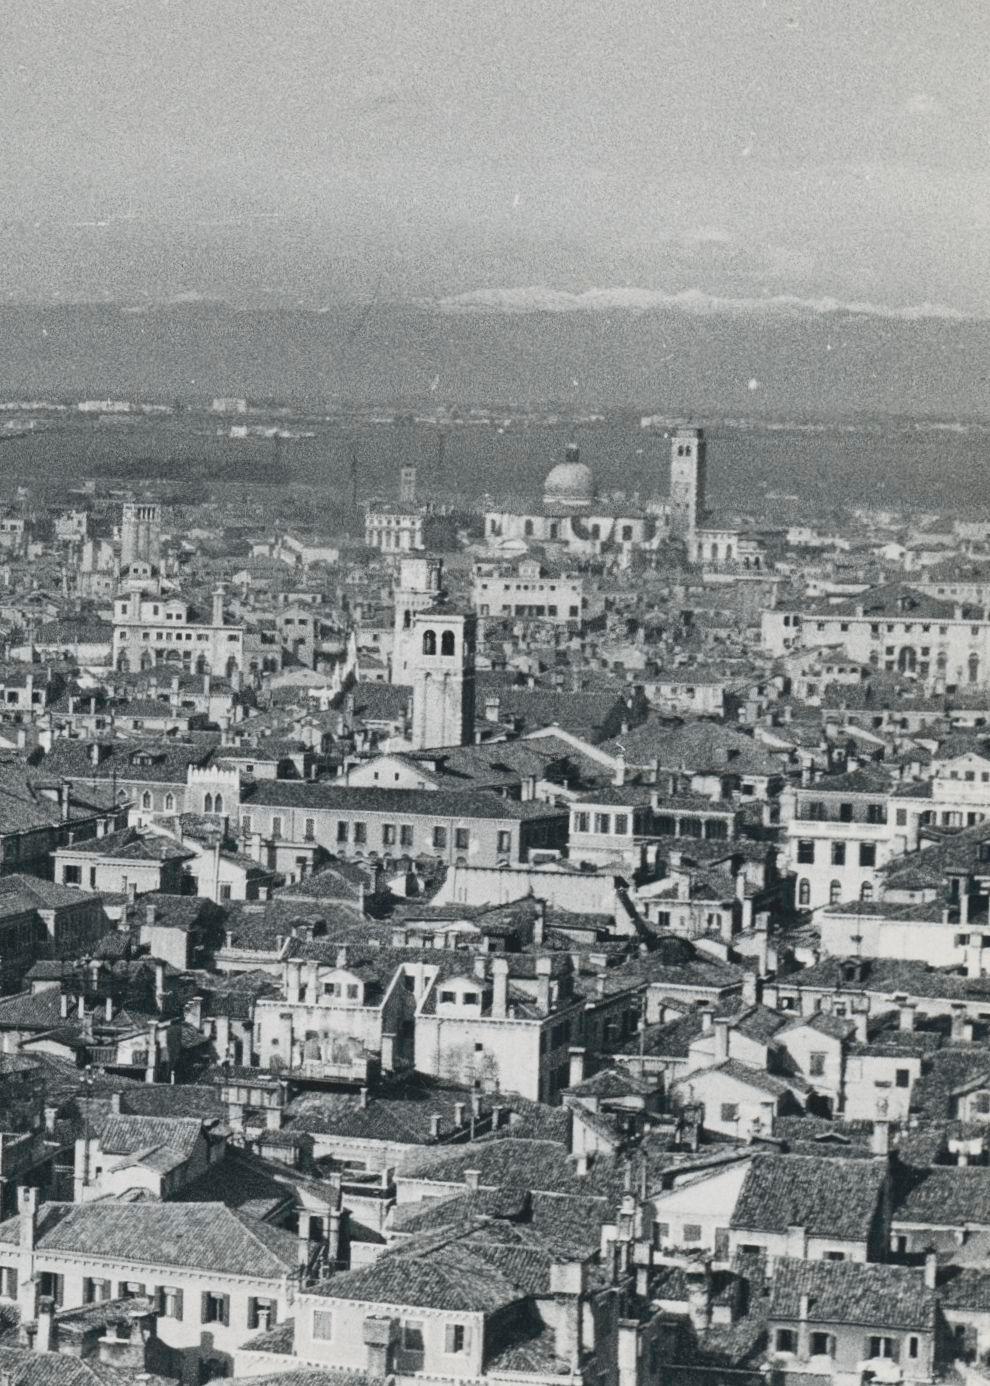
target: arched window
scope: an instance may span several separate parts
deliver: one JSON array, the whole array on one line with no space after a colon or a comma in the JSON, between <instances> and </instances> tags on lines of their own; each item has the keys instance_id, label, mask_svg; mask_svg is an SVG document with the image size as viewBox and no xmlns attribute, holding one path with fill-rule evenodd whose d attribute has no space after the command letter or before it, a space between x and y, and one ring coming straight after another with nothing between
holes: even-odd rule
<instances>
[{"instance_id":1,"label":"arched window","mask_svg":"<svg viewBox=\"0 0 990 1386\"><path fill-rule=\"evenodd\" d=\"M798 904L801 906L808 906L810 902L810 881L806 878L800 878L798 886Z\"/></svg>"},{"instance_id":2,"label":"arched window","mask_svg":"<svg viewBox=\"0 0 990 1386\"><path fill-rule=\"evenodd\" d=\"M173 794L167 793L164 800L164 805L165 811L173 811L175 807L175 802Z\"/></svg>"},{"instance_id":3,"label":"arched window","mask_svg":"<svg viewBox=\"0 0 990 1386\"><path fill-rule=\"evenodd\" d=\"M873 897L873 885L869 882L863 882L860 892L860 901L871 901Z\"/></svg>"},{"instance_id":4,"label":"arched window","mask_svg":"<svg viewBox=\"0 0 990 1386\"><path fill-rule=\"evenodd\" d=\"M218 793L215 797L214 802L214 813L219 814L223 813L223 799L222 795Z\"/></svg>"},{"instance_id":5,"label":"arched window","mask_svg":"<svg viewBox=\"0 0 990 1386\"><path fill-rule=\"evenodd\" d=\"M533 520L527 519L524 523L524 535L527 537L532 537L534 533L534 529Z\"/></svg>"},{"instance_id":6,"label":"arched window","mask_svg":"<svg viewBox=\"0 0 990 1386\"><path fill-rule=\"evenodd\" d=\"M403 620L403 629L409 629L411 625L411 611L407 609L404 613Z\"/></svg>"},{"instance_id":7,"label":"arched window","mask_svg":"<svg viewBox=\"0 0 990 1386\"><path fill-rule=\"evenodd\" d=\"M974 653L969 656L968 663L968 681L972 684L978 683L979 673L979 657Z\"/></svg>"},{"instance_id":8,"label":"arched window","mask_svg":"<svg viewBox=\"0 0 990 1386\"><path fill-rule=\"evenodd\" d=\"M829 903L834 905L841 901L842 893L842 887L841 882L837 880L830 881L829 892Z\"/></svg>"},{"instance_id":9,"label":"arched window","mask_svg":"<svg viewBox=\"0 0 990 1386\"><path fill-rule=\"evenodd\" d=\"M141 802L141 807L145 810L151 810L153 802L151 791L146 791L142 793Z\"/></svg>"},{"instance_id":10,"label":"arched window","mask_svg":"<svg viewBox=\"0 0 990 1386\"><path fill-rule=\"evenodd\" d=\"M422 649L424 655L435 655L437 647L436 636L435 630L428 629L423 633Z\"/></svg>"},{"instance_id":11,"label":"arched window","mask_svg":"<svg viewBox=\"0 0 990 1386\"><path fill-rule=\"evenodd\" d=\"M898 668L901 673L915 673L917 665L917 654L915 648L911 646L902 646L898 655Z\"/></svg>"},{"instance_id":12,"label":"arched window","mask_svg":"<svg viewBox=\"0 0 990 1386\"><path fill-rule=\"evenodd\" d=\"M728 544L726 547L725 556L726 561L731 561L733 554L732 544Z\"/></svg>"},{"instance_id":13,"label":"arched window","mask_svg":"<svg viewBox=\"0 0 990 1386\"><path fill-rule=\"evenodd\" d=\"M441 641L441 656L453 657L455 651L455 639L454 632L450 630L446 630L442 632Z\"/></svg>"},{"instance_id":14,"label":"arched window","mask_svg":"<svg viewBox=\"0 0 990 1386\"><path fill-rule=\"evenodd\" d=\"M208 814L213 812L213 797L211 793L207 793L204 795L203 806L203 813Z\"/></svg>"}]
</instances>

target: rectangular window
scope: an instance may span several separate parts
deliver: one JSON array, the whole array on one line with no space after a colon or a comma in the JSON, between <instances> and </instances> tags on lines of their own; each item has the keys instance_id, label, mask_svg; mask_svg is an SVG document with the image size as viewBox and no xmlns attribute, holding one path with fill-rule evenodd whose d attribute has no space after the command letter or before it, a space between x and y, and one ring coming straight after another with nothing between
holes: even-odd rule
<instances>
[{"instance_id":1,"label":"rectangular window","mask_svg":"<svg viewBox=\"0 0 990 1386\"><path fill-rule=\"evenodd\" d=\"M903 827L907 826L907 810L899 807L895 812L895 818L896 826Z\"/></svg>"},{"instance_id":2,"label":"rectangular window","mask_svg":"<svg viewBox=\"0 0 990 1386\"><path fill-rule=\"evenodd\" d=\"M229 1296L218 1292L203 1292L202 1299L201 1322L205 1324L210 1323L229 1325L229 1309L230 1305Z\"/></svg>"},{"instance_id":3,"label":"rectangular window","mask_svg":"<svg viewBox=\"0 0 990 1386\"><path fill-rule=\"evenodd\" d=\"M739 1111L738 1104L730 1103L722 1103L720 1109L720 1118L723 1123L728 1123L737 1121L739 1116Z\"/></svg>"},{"instance_id":4,"label":"rectangular window","mask_svg":"<svg viewBox=\"0 0 990 1386\"><path fill-rule=\"evenodd\" d=\"M396 825L388 823L382 824L382 838L383 846L391 846L395 845L397 838L397 834Z\"/></svg>"},{"instance_id":5,"label":"rectangular window","mask_svg":"<svg viewBox=\"0 0 990 1386\"><path fill-rule=\"evenodd\" d=\"M916 1360L920 1354L920 1339L914 1335L908 1337L908 1358Z\"/></svg>"},{"instance_id":6,"label":"rectangular window","mask_svg":"<svg viewBox=\"0 0 990 1386\"><path fill-rule=\"evenodd\" d=\"M611 827L611 815L598 813L594 815L594 832L601 834L609 834Z\"/></svg>"},{"instance_id":7,"label":"rectangular window","mask_svg":"<svg viewBox=\"0 0 990 1386\"><path fill-rule=\"evenodd\" d=\"M399 832L400 846L412 848L414 844L413 829L413 825L400 825Z\"/></svg>"},{"instance_id":8,"label":"rectangular window","mask_svg":"<svg viewBox=\"0 0 990 1386\"><path fill-rule=\"evenodd\" d=\"M815 844L813 840L799 840L797 846L797 861L801 864L813 864L815 859Z\"/></svg>"},{"instance_id":9,"label":"rectangular window","mask_svg":"<svg viewBox=\"0 0 990 1386\"><path fill-rule=\"evenodd\" d=\"M911 1079L910 1071L906 1069L896 1069L895 1084L898 1088L909 1088Z\"/></svg>"},{"instance_id":10,"label":"rectangular window","mask_svg":"<svg viewBox=\"0 0 990 1386\"><path fill-rule=\"evenodd\" d=\"M895 1341L891 1338L883 1336L871 1336L867 1341L868 1357L896 1360L897 1354Z\"/></svg>"},{"instance_id":11,"label":"rectangular window","mask_svg":"<svg viewBox=\"0 0 990 1386\"><path fill-rule=\"evenodd\" d=\"M219 889L220 902L230 902L232 895L232 887L231 883L221 883Z\"/></svg>"},{"instance_id":12,"label":"rectangular window","mask_svg":"<svg viewBox=\"0 0 990 1386\"><path fill-rule=\"evenodd\" d=\"M580 833L587 833L589 830L590 816L587 812L577 812L574 819L575 825L575 832Z\"/></svg>"},{"instance_id":13,"label":"rectangular window","mask_svg":"<svg viewBox=\"0 0 990 1386\"><path fill-rule=\"evenodd\" d=\"M816 1356L833 1356L833 1344L834 1340L830 1334L822 1332L815 1332L810 1335L810 1347L811 1355Z\"/></svg>"},{"instance_id":14,"label":"rectangular window","mask_svg":"<svg viewBox=\"0 0 990 1386\"><path fill-rule=\"evenodd\" d=\"M367 823L355 821L354 826L354 841L355 845L363 845L367 843Z\"/></svg>"},{"instance_id":15,"label":"rectangular window","mask_svg":"<svg viewBox=\"0 0 990 1386\"><path fill-rule=\"evenodd\" d=\"M702 1241L702 1228L699 1224L684 1223L682 1229L682 1237L685 1244L690 1244Z\"/></svg>"},{"instance_id":16,"label":"rectangular window","mask_svg":"<svg viewBox=\"0 0 990 1386\"><path fill-rule=\"evenodd\" d=\"M161 1287L158 1295L160 1307L160 1311L163 1316L180 1322L183 1317L183 1292L178 1287Z\"/></svg>"},{"instance_id":17,"label":"rectangular window","mask_svg":"<svg viewBox=\"0 0 990 1386\"><path fill-rule=\"evenodd\" d=\"M66 865L63 869L63 880L65 884L77 885L81 883L81 867L78 865Z\"/></svg>"},{"instance_id":18,"label":"rectangular window","mask_svg":"<svg viewBox=\"0 0 990 1386\"><path fill-rule=\"evenodd\" d=\"M466 851L469 847L469 830L465 828L456 828L454 831L454 841L455 849L461 851Z\"/></svg>"},{"instance_id":19,"label":"rectangular window","mask_svg":"<svg viewBox=\"0 0 990 1386\"><path fill-rule=\"evenodd\" d=\"M872 843L859 843L859 863L860 867L873 868L876 864L876 845Z\"/></svg>"},{"instance_id":20,"label":"rectangular window","mask_svg":"<svg viewBox=\"0 0 990 1386\"><path fill-rule=\"evenodd\" d=\"M252 819L250 815L246 815L242 817L241 824L241 830L243 835L249 835L252 831Z\"/></svg>"},{"instance_id":21,"label":"rectangular window","mask_svg":"<svg viewBox=\"0 0 990 1386\"><path fill-rule=\"evenodd\" d=\"M336 839L339 844L347 843L349 839L349 823L346 821L338 821Z\"/></svg>"},{"instance_id":22,"label":"rectangular window","mask_svg":"<svg viewBox=\"0 0 990 1386\"><path fill-rule=\"evenodd\" d=\"M867 822L873 824L883 824L886 820L885 807L881 804L871 804L867 806Z\"/></svg>"},{"instance_id":23,"label":"rectangular window","mask_svg":"<svg viewBox=\"0 0 990 1386\"><path fill-rule=\"evenodd\" d=\"M283 833L283 821L281 816L274 816L272 820L272 838L275 840L281 840Z\"/></svg>"},{"instance_id":24,"label":"rectangular window","mask_svg":"<svg viewBox=\"0 0 990 1386\"><path fill-rule=\"evenodd\" d=\"M421 1321L409 1320L402 1323L402 1349L407 1352L413 1352L420 1353L424 1352L424 1344L423 1325Z\"/></svg>"},{"instance_id":25,"label":"rectangular window","mask_svg":"<svg viewBox=\"0 0 990 1386\"><path fill-rule=\"evenodd\" d=\"M304 824L304 840L310 842L315 840L315 818L306 818Z\"/></svg>"},{"instance_id":26,"label":"rectangular window","mask_svg":"<svg viewBox=\"0 0 990 1386\"><path fill-rule=\"evenodd\" d=\"M445 1352L449 1354L456 1354L466 1351L469 1337L467 1327L462 1324L446 1324L445 1329Z\"/></svg>"},{"instance_id":27,"label":"rectangular window","mask_svg":"<svg viewBox=\"0 0 990 1386\"><path fill-rule=\"evenodd\" d=\"M614 821L614 835L626 835L628 832L628 814L616 814Z\"/></svg>"},{"instance_id":28,"label":"rectangular window","mask_svg":"<svg viewBox=\"0 0 990 1386\"><path fill-rule=\"evenodd\" d=\"M433 844L434 850L446 850L447 846L447 828L438 825L433 828Z\"/></svg>"},{"instance_id":29,"label":"rectangular window","mask_svg":"<svg viewBox=\"0 0 990 1386\"><path fill-rule=\"evenodd\" d=\"M18 1268L6 1266L0 1269L0 1294L7 1299L16 1300L18 1293Z\"/></svg>"},{"instance_id":30,"label":"rectangular window","mask_svg":"<svg viewBox=\"0 0 990 1386\"><path fill-rule=\"evenodd\" d=\"M846 861L846 844L843 842L833 842L831 845L831 861L833 865L840 866L844 866Z\"/></svg>"},{"instance_id":31,"label":"rectangular window","mask_svg":"<svg viewBox=\"0 0 990 1386\"><path fill-rule=\"evenodd\" d=\"M797 1334L795 1330L780 1328L776 1330L775 1347L778 1352L793 1353L797 1351Z\"/></svg>"},{"instance_id":32,"label":"rectangular window","mask_svg":"<svg viewBox=\"0 0 990 1386\"><path fill-rule=\"evenodd\" d=\"M826 1054L819 1052L814 1052L809 1055L809 1075L813 1077L820 1077L824 1075L825 1071L825 1064Z\"/></svg>"},{"instance_id":33,"label":"rectangular window","mask_svg":"<svg viewBox=\"0 0 990 1386\"><path fill-rule=\"evenodd\" d=\"M497 851L501 856L510 853L512 848L512 839L511 832L506 830L500 830L497 835Z\"/></svg>"},{"instance_id":34,"label":"rectangular window","mask_svg":"<svg viewBox=\"0 0 990 1386\"><path fill-rule=\"evenodd\" d=\"M331 1311L319 1309L313 1312L312 1335L314 1340L327 1341L333 1339L333 1316Z\"/></svg>"}]
</instances>

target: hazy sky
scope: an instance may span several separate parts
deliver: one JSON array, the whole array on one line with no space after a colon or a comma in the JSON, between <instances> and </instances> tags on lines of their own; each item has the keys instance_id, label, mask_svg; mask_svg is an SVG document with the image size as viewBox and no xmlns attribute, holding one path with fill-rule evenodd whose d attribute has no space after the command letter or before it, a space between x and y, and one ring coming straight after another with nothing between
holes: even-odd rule
<instances>
[{"instance_id":1,"label":"hazy sky","mask_svg":"<svg viewBox=\"0 0 990 1386\"><path fill-rule=\"evenodd\" d=\"M621 285L746 297L790 293L904 305L928 301L990 315L990 7L985 0L330 0L0 0L4 78L0 91L0 292L8 297L267 292L317 305L354 292L401 296L538 285L574 291Z\"/></svg>"}]
</instances>

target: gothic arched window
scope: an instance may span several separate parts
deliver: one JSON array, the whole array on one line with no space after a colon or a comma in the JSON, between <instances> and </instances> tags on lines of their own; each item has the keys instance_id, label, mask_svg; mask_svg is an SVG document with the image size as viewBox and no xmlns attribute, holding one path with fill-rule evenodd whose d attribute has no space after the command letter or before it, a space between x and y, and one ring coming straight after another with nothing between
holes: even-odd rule
<instances>
[{"instance_id":1,"label":"gothic arched window","mask_svg":"<svg viewBox=\"0 0 990 1386\"><path fill-rule=\"evenodd\" d=\"M442 633L441 642L441 656L453 657L455 651L455 637L453 631L446 630Z\"/></svg>"},{"instance_id":2,"label":"gothic arched window","mask_svg":"<svg viewBox=\"0 0 990 1386\"><path fill-rule=\"evenodd\" d=\"M424 655L435 655L437 650L436 633L433 629L428 629L424 632L422 646Z\"/></svg>"}]
</instances>

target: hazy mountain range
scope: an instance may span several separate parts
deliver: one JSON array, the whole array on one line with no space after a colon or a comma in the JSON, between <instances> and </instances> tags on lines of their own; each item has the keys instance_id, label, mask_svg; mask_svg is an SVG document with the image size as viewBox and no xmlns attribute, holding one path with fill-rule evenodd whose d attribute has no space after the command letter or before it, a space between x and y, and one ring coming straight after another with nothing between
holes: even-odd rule
<instances>
[{"instance_id":1,"label":"hazy mountain range","mask_svg":"<svg viewBox=\"0 0 990 1386\"><path fill-rule=\"evenodd\" d=\"M792 297L727 299L692 291L673 294L631 289L591 290L579 293L530 288L480 291L432 301L343 303L316 309L260 303L238 306L189 298L164 303L11 305L0 308L0 394L139 395L162 398L236 394L323 403L341 400L548 401L605 407L634 404L682 414L838 417L867 411L963 420L987 416L990 322L930 304L899 308Z\"/></svg>"}]
</instances>

